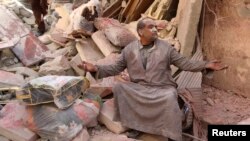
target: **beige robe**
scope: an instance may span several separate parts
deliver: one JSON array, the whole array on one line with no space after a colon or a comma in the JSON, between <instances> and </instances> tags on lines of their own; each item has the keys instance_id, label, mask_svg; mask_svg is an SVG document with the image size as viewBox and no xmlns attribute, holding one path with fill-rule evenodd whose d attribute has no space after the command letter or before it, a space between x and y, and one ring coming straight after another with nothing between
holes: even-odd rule
<instances>
[{"instance_id":1,"label":"beige robe","mask_svg":"<svg viewBox=\"0 0 250 141\"><path fill-rule=\"evenodd\" d=\"M142 46L138 40L131 43L123 49L121 56L115 64L106 66L98 65L98 69L97 76L100 78L118 74L126 68L127 68L131 82L121 83L114 86L113 91L116 103L118 108L117 111L117 118L121 121L124 126L144 132L154 134L161 135L178 141L182 141L182 121L181 112L178 105L177 98L177 93L176 89L177 85L171 75L170 65L172 64L186 71L200 71L204 69L206 62L191 61L188 59L182 56L172 47L164 41L157 39L154 46L149 51L146 67L144 70L140 53Z\"/></svg>"}]
</instances>

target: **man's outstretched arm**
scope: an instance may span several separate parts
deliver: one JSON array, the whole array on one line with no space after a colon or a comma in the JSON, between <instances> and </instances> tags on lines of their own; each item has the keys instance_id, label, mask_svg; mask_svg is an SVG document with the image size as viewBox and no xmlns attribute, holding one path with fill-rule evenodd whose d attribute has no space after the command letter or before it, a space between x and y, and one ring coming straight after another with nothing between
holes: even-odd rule
<instances>
[{"instance_id":1,"label":"man's outstretched arm","mask_svg":"<svg viewBox=\"0 0 250 141\"><path fill-rule=\"evenodd\" d=\"M84 61L80 64L77 66L80 68L95 75L96 78L102 78L110 76L118 75L121 72L126 68L126 64L125 57L124 53L122 52L121 56L118 59L114 64L108 65L96 65L89 63L85 61Z\"/></svg>"}]
</instances>

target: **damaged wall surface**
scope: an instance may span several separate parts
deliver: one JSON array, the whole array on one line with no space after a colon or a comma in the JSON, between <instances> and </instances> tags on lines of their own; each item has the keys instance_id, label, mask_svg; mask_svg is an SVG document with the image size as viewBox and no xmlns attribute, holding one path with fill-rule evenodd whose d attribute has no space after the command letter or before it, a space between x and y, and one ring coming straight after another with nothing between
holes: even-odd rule
<instances>
[{"instance_id":1,"label":"damaged wall surface","mask_svg":"<svg viewBox=\"0 0 250 141\"><path fill-rule=\"evenodd\" d=\"M206 83L211 84L216 87L232 91L238 93L242 93L245 97L250 97L249 90L250 92L250 49L249 51L250 39L250 1L248 0L206 0L205 5L206 9L204 30L203 45L202 45L206 55L209 60L214 59L219 59L223 62L229 65L229 69L215 73L214 77L210 80L206 79Z\"/></svg>"}]
</instances>

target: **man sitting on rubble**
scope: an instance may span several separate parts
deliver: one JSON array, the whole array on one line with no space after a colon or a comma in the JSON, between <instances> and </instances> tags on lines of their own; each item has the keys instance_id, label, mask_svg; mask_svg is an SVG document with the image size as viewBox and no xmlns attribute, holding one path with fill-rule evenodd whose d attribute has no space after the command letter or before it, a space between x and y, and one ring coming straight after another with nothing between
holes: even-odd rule
<instances>
[{"instance_id":1,"label":"man sitting on rubble","mask_svg":"<svg viewBox=\"0 0 250 141\"><path fill-rule=\"evenodd\" d=\"M98 78L100 78L117 75L126 68L127 68L131 82L121 83L116 84L113 88L113 92L117 109L116 114L116 120L120 120L123 126L136 130L152 134L161 135L167 138L178 141L182 141L182 121L181 112L178 105L177 98L177 85L171 75L170 65L172 64L183 70L196 72L206 69L211 69L217 71L227 68L216 60L207 62L203 61L192 61L184 57L165 41L158 39L157 31L155 21L149 18L142 18L137 25L137 31L141 39L133 42L124 48L119 59L115 64L109 65L94 65L87 62L83 62L78 66L86 71L90 72Z\"/></svg>"}]
</instances>

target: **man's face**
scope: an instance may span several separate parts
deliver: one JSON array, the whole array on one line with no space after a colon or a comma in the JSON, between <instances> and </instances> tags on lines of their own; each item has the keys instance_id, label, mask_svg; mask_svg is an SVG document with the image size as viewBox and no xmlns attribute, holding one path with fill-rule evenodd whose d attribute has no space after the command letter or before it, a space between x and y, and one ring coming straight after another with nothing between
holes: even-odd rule
<instances>
[{"instance_id":1,"label":"man's face","mask_svg":"<svg viewBox=\"0 0 250 141\"><path fill-rule=\"evenodd\" d=\"M142 30L141 28L141 38L144 38L149 41L155 41L153 40L157 39L158 35L156 27L156 23L151 19L147 19L146 21L145 19L145 26Z\"/></svg>"}]
</instances>

